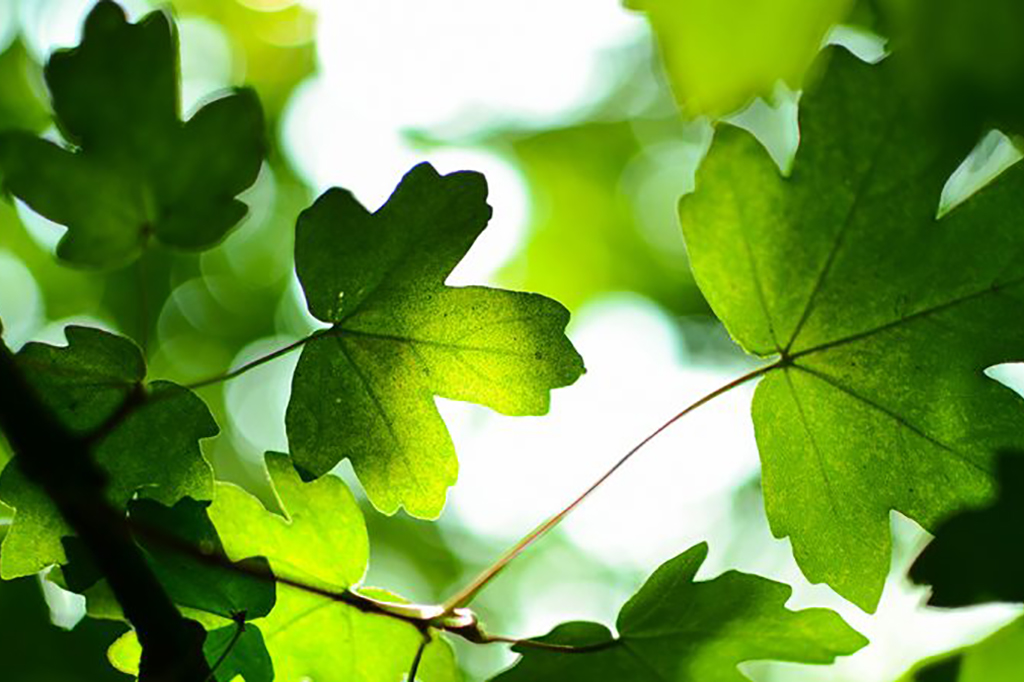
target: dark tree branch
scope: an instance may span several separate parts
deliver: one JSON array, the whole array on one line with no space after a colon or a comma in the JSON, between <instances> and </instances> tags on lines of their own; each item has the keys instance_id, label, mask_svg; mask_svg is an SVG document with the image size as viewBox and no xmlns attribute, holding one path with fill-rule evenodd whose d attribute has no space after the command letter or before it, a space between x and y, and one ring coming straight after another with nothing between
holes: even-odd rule
<instances>
[{"instance_id":1,"label":"dark tree branch","mask_svg":"<svg viewBox=\"0 0 1024 682\"><path fill-rule=\"evenodd\" d=\"M30 387L17 366L14 356L0 339L0 426L15 454L14 460L26 477L44 490L85 547L108 582L127 619L133 626L144 651L139 678L153 682L203 682L211 672L201 649L205 634L200 626L182 617L151 570L139 548L133 541L124 515L111 507L103 495L106 475L93 461L87 440L76 437L61 424Z\"/></svg>"}]
</instances>

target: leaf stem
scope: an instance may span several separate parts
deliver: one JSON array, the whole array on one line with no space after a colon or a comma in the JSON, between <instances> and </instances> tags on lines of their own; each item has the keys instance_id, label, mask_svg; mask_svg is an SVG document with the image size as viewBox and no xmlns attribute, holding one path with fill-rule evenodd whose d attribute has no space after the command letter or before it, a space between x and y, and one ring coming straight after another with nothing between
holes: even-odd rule
<instances>
[{"instance_id":1,"label":"leaf stem","mask_svg":"<svg viewBox=\"0 0 1024 682\"><path fill-rule=\"evenodd\" d=\"M468 584L443 603L444 612L448 614L461 607L468 605L479 592L517 557L561 523L566 517L613 475L640 450L672 425L693 411L716 398L782 365L786 360L780 359L773 363L754 370L721 386L685 407L640 441L566 507L536 527L480 573Z\"/></svg>"},{"instance_id":2,"label":"leaf stem","mask_svg":"<svg viewBox=\"0 0 1024 682\"><path fill-rule=\"evenodd\" d=\"M619 639L610 639L606 641L585 645L575 645L561 644L531 639L520 639L512 637L493 635L486 635L479 643L485 644L492 643L502 643L520 647L569 654L592 653L610 648L619 644Z\"/></svg>"},{"instance_id":3,"label":"leaf stem","mask_svg":"<svg viewBox=\"0 0 1024 682\"><path fill-rule=\"evenodd\" d=\"M233 379L253 369L287 354L303 346L307 343L329 332L333 329L321 329L286 346L244 364L237 368L184 386L190 390L194 390Z\"/></svg>"},{"instance_id":4,"label":"leaf stem","mask_svg":"<svg viewBox=\"0 0 1024 682\"><path fill-rule=\"evenodd\" d=\"M407 682L415 682L420 665L426 648L432 639L428 631L422 631L422 641L418 647L411 665L410 670L407 676Z\"/></svg>"}]
</instances>

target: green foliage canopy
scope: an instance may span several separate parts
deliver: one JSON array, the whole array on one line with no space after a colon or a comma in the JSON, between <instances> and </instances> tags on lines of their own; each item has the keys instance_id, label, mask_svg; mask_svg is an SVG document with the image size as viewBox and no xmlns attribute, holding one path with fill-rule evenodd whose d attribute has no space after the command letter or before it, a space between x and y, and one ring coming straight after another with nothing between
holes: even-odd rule
<instances>
[{"instance_id":1,"label":"green foliage canopy","mask_svg":"<svg viewBox=\"0 0 1024 682\"><path fill-rule=\"evenodd\" d=\"M508 415L543 415L553 388L569 385L585 371L565 332L569 314L559 303L535 294L444 283L491 218L483 176L466 171L443 176L423 163L409 172L383 207L371 213L344 190L331 189L299 216L295 265L311 313L327 326L277 354L302 346L286 420L292 455L266 455L273 510L239 486L215 482L198 442L219 432L208 408L192 391L169 382L145 382L144 354L128 339L94 329L67 327L67 347L28 343L15 362L63 428L85 441L109 479L105 498L135 531L133 538L167 597L206 632L202 652L219 682L313 679L399 682L414 666L430 682L460 679L444 629L478 643L493 642L479 625L452 627L453 607L409 605L392 593L364 585L370 545L362 513L343 482L325 474L348 458L377 509L435 519L458 470L454 445L433 402L436 397L476 402ZM862 64L840 50L827 53L828 75L801 102L802 143L790 176L783 177L751 135L723 126L680 213L696 279L714 310L743 349L775 361L729 386L763 374L753 406L769 518L775 535L791 537L797 560L811 581L824 581L866 610L876 608L889 561L888 515L895 509L940 533L912 574L935 585L934 603L964 604L990 598L1019 600L1016 547L999 547L994 527L1020 515L1015 496L937 526L952 511L991 500L995 451L1023 447L1020 398L981 374L990 365L1019 360L1024 334L1005 321L1020 312L1022 168L1013 167L946 215L937 215L943 184L977 138L979 116L933 117L934 92L909 86L903 46L880 66ZM149 241L197 251L218 243L247 210L235 196L252 183L263 159L263 119L255 94L243 89L206 105L185 123L180 118L176 31L167 15L155 13L132 25L114 3L102 0L88 17L81 46L54 54L45 71L65 148L25 132L0 134L0 163L7 188L39 212L69 228L58 254L72 265L109 268L136 259ZM696 583L708 547L700 544L663 565L622 609L615 628L575 621L514 647L523 657L500 680L620 679L739 682L738 663L768 659L822 664L859 650L867 642L830 610L787 611L788 586L737 571ZM687 113L722 114L771 89L778 76L797 88L828 28L846 14L849 2L754 4L725 23L718 4L638 0L658 35L673 86ZM3 542L0 576L11 579L61 565L49 578L87 596L90 616L121 619L125 613L47 496L21 474L18 455L0 475L0 497L16 514ZM1014 680L1019 672L1019 621L982 643L912 674L914 680ZM975 575L939 576L933 559L964 550L984 556ZM131 632L109 650L116 668L137 675L144 652ZM714 50L729 38L772 36L728 64ZM1016 101L1009 95L984 111L998 121ZM764 30L768 18L787 30ZM0 66L18 61L16 47ZM18 123L39 130L31 115Z\"/></svg>"}]
</instances>

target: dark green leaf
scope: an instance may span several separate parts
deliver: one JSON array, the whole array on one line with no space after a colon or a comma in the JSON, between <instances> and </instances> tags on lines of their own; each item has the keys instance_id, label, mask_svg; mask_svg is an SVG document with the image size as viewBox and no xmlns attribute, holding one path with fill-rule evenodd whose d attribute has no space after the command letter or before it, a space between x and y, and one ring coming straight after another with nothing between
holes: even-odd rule
<instances>
[{"instance_id":1,"label":"dark green leaf","mask_svg":"<svg viewBox=\"0 0 1024 682\"><path fill-rule=\"evenodd\" d=\"M298 468L312 478L328 472L341 460L349 457L373 505L389 514L402 507L415 517L436 518L458 471L453 444L434 404L433 396L480 403L509 415L538 415L548 411L550 389L571 384L584 372L582 361L564 334L569 314L560 304L541 296L480 287L447 287L443 282L482 231L490 215L483 176L468 171L442 176L426 163L409 172L385 205L372 215L346 191L332 188L299 217L296 240L296 267L313 315L334 326L305 346L296 370L287 415L288 438Z\"/></svg>"},{"instance_id":2,"label":"dark green leaf","mask_svg":"<svg viewBox=\"0 0 1024 682\"><path fill-rule=\"evenodd\" d=\"M90 619L84 620L68 632L50 623L50 615L37 579L27 577L8 582L0 581L0 648L4 682L115 682L128 680L109 667L102 652L126 629L123 624L106 623Z\"/></svg>"},{"instance_id":3,"label":"dark green leaf","mask_svg":"<svg viewBox=\"0 0 1024 682\"><path fill-rule=\"evenodd\" d=\"M211 666L217 665L214 678L220 682L230 682L240 675L244 678L245 682L272 682L274 678L274 669L260 629L253 625L247 625L239 636L236 626L225 627L210 631L204 644L204 653Z\"/></svg>"},{"instance_id":4,"label":"dark green leaf","mask_svg":"<svg viewBox=\"0 0 1024 682\"><path fill-rule=\"evenodd\" d=\"M85 435L99 427L117 411L133 392L139 389L146 373L145 361L140 350L131 340L98 329L69 325L64 331L69 345L61 347L40 343L28 343L15 355L18 365L29 382L46 404L66 426L76 433Z\"/></svg>"},{"instance_id":5,"label":"dark green leaf","mask_svg":"<svg viewBox=\"0 0 1024 682\"><path fill-rule=\"evenodd\" d=\"M266 579L201 560L180 551L178 544L198 549L211 558L226 558L220 539L207 514L208 503L186 498L169 507L147 499L134 500L129 506L130 518L137 528L135 537L146 550L151 565L173 601L180 605L218 615L231 620L249 620L267 615L273 607L275 596L275 584ZM254 557L239 561L268 578L272 576L266 558Z\"/></svg>"},{"instance_id":6,"label":"dark green leaf","mask_svg":"<svg viewBox=\"0 0 1024 682\"><path fill-rule=\"evenodd\" d=\"M730 571L710 581L694 582L694 577L707 555L707 544L700 544L662 565L620 611L617 621L618 638L601 624L581 622L563 624L537 641L588 649L570 653L538 649L524 644L513 648L523 656L515 666L495 679L504 682L578 682L603 679L643 682L735 682L748 679L737 671L738 663L755 660L777 660L819 664L830 663L839 655L850 655L868 643L836 614L824 609L810 609L794 612L784 608L792 590L788 586L757 576Z\"/></svg>"},{"instance_id":7,"label":"dark green leaf","mask_svg":"<svg viewBox=\"0 0 1024 682\"><path fill-rule=\"evenodd\" d=\"M219 430L206 405L189 390L162 380L149 385L149 397L92 449L96 461L109 475L105 497L115 506L122 509L137 494L171 505L185 496L209 500L213 491L212 472L200 449L198 440L216 435ZM105 332L69 327L67 348L28 343L17 355L19 363L30 362L29 380L42 399L71 428L84 434L97 427L119 408L126 395L136 388L145 371L138 351L128 340ZM0 474L0 499L17 510L11 527L4 540L0 574L4 579L31 574L53 564L64 563L66 556L60 540L71 533L54 505L40 489L26 480L14 459Z\"/></svg>"},{"instance_id":8,"label":"dark green leaf","mask_svg":"<svg viewBox=\"0 0 1024 682\"><path fill-rule=\"evenodd\" d=\"M135 24L128 23L117 4L104 0L93 9L86 21L81 45L54 53L44 71L58 123L73 151L20 131L0 136L0 163L9 189L42 215L69 228L58 247L58 255L72 263L92 267L114 266L137 258L150 238L172 247L199 251L215 244L246 214L246 206L233 197L254 182L263 157L263 120L258 100L250 90L239 90L208 104L184 124L180 119L177 34L167 15L156 11Z\"/></svg>"},{"instance_id":9,"label":"dark green leaf","mask_svg":"<svg viewBox=\"0 0 1024 682\"><path fill-rule=\"evenodd\" d=\"M211 630L207 633L203 648L205 657L214 672L214 679L220 682L232 682L240 674L246 682L271 682L275 679L273 666L260 628L248 623L240 633L236 624ZM138 675L141 647L131 632L116 641L109 649L108 656L113 667L127 674Z\"/></svg>"},{"instance_id":10,"label":"dark green leaf","mask_svg":"<svg viewBox=\"0 0 1024 682\"><path fill-rule=\"evenodd\" d=\"M1000 496L995 504L986 509L966 511L943 522L935 531L936 537L925 549L912 566L910 576L916 582L933 586L929 604L944 607L962 607L991 601L1024 602L1024 460L1019 453L1009 453L1001 456L999 471Z\"/></svg>"},{"instance_id":11,"label":"dark green leaf","mask_svg":"<svg viewBox=\"0 0 1024 682\"><path fill-rule=\"evenodd\" d=\"M790 178L783 178L767 154L749 134L730 127L721 130L698 176L697 192L681 201L681 218L694 272L705 295L734 338L749 352L783 359L758 386L752 412L763 465L765 503L774 535L790 537L798 563L812 582L825 582L866 610L876 608L890 561L889 511L896 510L929 528L954 510L989 499L993 491L992 458L998 449L1024 446L1021 397L981 373L991 365L1024 358L1024 327L1007 323L1019 316L1024 278L1024 203L1024 166L1016 165L942 218L936 218L943 185L977 138L975 131L942 127L896 76L898 64L870 66L837 49L821 88L806 94L800 106L801 144Z\"/></svg>"},{"instance_id":12,"label":"dark green leaf","mask_svg":"<svg viewBox=\"0 0 1024 682\"><path fill-rule=\"evenodd\" d=\"M1020 86L1024 73L1024 4L1014 0L871 0L878 27L907 59L908 76L929 89L936 107L977 117L1008 132L1024 133L1024 90Z\"/></svg>"}]
</instances>

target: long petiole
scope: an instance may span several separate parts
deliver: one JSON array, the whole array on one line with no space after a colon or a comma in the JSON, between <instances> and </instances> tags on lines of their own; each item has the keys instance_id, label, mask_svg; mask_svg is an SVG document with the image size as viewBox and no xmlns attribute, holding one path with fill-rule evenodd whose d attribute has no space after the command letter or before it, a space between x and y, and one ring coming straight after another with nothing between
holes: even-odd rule
<instances>
[{"instance_id":1,"label":"long petiole","mask_svg":"<svg viewBox=\"0 0 1024 682\"><path fill-rule=\"evenodd\" d=\"M236 369L223 373L186 385L187 389L194 390L233 379L257 367L274 360L300 348L309 342L331 331L331 329L321 329L286 346L242 365Z\"/></svg>"},{"instance_id":2,"label":"long petiole","mask_svg":"<svg viewBox=\"0 0 1024 682\"><path fill-rule=\"evenodd\" d=\"M477 594L511 562L528 548L552 530L639 451L655 438L676 422L691 412L714 399L756 378L781 365L784 361L780 360L752 371L718 388L695 401L673 416L633 447L607 471L566 507L539 525L475 577L471 582L448 599L443 605L446 614L469 604Z\"/></svg>"}]
</instances>

